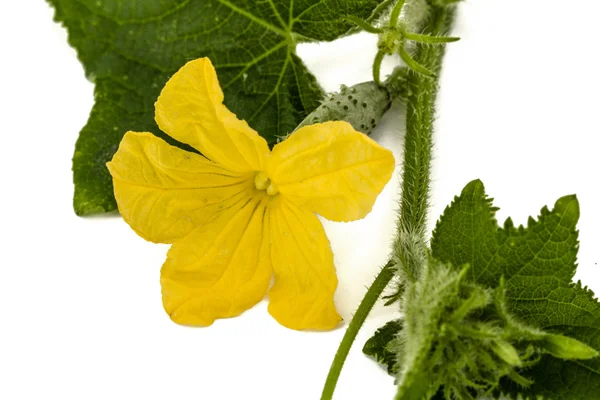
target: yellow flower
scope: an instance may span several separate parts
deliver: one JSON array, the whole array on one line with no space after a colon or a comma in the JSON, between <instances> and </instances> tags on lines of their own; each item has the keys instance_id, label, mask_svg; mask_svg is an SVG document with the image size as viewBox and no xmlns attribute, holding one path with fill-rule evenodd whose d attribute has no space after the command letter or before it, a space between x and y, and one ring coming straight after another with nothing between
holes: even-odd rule
<instances>
[{"instance_id":1,"label":"yellow flower","mask_svg":"<svg viewBox=\"0 0 600 400\"><path fill-rule=\"evenodd\" d=\"M335 222L361 219L369 213L377 196L391 176L395 165L392 154L344 122L330 122L303 127L270 150L265 140L223 105L223 93L210 60L204 58L187 63L168 81L155 105L155 118L160 128L172 137L195 148L201 155L173 147L150 133L127 132L108 167L113 178L115 196L123 219L142 237L152 242L173 243L161 271L162 296L165 310L176 323L208 327L216 319L236 316L259 302L268 291L270 313L280 324L293 329L331 329L341 321L333 300L337 281L330 244L315 213Z\"/></svg>"}]
</instances>

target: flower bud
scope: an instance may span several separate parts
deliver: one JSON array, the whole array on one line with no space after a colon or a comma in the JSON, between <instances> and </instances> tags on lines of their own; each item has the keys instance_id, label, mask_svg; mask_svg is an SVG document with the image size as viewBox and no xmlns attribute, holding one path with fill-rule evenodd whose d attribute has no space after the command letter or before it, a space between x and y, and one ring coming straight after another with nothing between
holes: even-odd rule
<instances>
[{"instance_id":1,"label":"flower bud","mask_svg":"<svg viewBox=\"0 0 600 400\"><path fill-rule=\"evenodd\" d=\"M494 340L491 344L491 348L497 356L508 364L514 366L521 366L521 360L517 351L511 344L503 340Z\"/></svg>"},{"instance_id":2,"label":"flower bud","mask_svg":"<svg viewBox=\"0 0 600 400\"><path fill-rule=\"evenodd\" d=\"M566 336L553 334L548 334L539 343L541 347L554 357L562 359L588 359L593 358L599 355L598 351L580 341Z\"/></svg>"}]
</instances>

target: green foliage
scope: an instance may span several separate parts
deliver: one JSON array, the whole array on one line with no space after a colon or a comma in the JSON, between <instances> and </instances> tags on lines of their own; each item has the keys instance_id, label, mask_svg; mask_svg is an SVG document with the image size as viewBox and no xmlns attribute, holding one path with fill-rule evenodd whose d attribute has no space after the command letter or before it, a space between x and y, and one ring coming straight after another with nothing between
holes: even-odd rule
<instances>
[{"instance_id":1,"label":"green foliage","mask_svg":"<svg viewBox=\"0 0 600 400\"><path fill-rule=\"evenodd\" d=\"M545 278L551 277L557 283L570 284L575 273L578 244L576 226L579 216L579 205L575 196L565 196L557 201L552 212L544 206L538 221L530 217L527 228L521 227L515 228L510 217L505 223L503 228L499 228L495 218L496 209L492 206L491 199L487 198L481 181L475 180L467 185L462 192L445 211L434 230L431 245L433 255L441 260L458 265L471 264L471 280L493 287L496 286L503 275L511 292L525 292L548 285L555 286Z\"/></svg>"},{"instance_id":2,"label":"green foliage","mask_svg":"<svg viewBox=\"0 0 600 400\"><path fill-rule=\"evenodd\" d=\"M485 193L483 184L477 180L470 183L445 211L434 231L431 244L432 257L424 262L416 279L405 283L400 310L406 315L396 336L379 332L369 342L369 351L381 362L388 364L389 356L384 351L396 351L398 364L391 369L398 371L398 399L444 398L449 399L472 399L485 394L497 397L503 394L515 399L600 399L600 304L587 289L572 283L578 246L576 226L579 216L579 206L575 196L566 196L558 200L552 210L544 207L538 220L530 218L527 227L515 228L510 218L500 229L494 217L497 210Z\"/></svg>"},{"instance_id":3,"label":"green foliage","mask_svg":"<svg viewBox=\"0 0 600 400\"><path fill-rule=\"evenodd\" d=\"M497 287L504 276L506 288L507 309L521 321L531 326L557 334L569 336L590 346L596 350L600 349L600 305L591 292L579 284L572 284L572 278L576 269L576 258L578 246L576 224L579 218L579 205L575 196L565 196L555 203L553 210L543 209L537 221L530 217L527 227L515 227L509 218L501 229L494 218L495 210L485 193L483 184L479 181L473 181L467 185L463 191L445 211L434 232L431 245L433 256L442 261L454 265L470 265L469 280L488 287ZM504 380L501 391L516 397L518 393L533 400L537 396L553 399L595 400L600 398L600 359L566 361L545 355L542 361L523 371L523 375L534 382L527 390ZM555 355L566 355L548 345L547 350Z\"/></svg>"},{"instance_id":4,"label":"green foliage","mask_svg":"<svg viewBox=\"0 0 600 400\"><path fill-rule=\"evenodd\" d=\"M273 145L277 137L291 132L301 120L318 105L323 93L313 77L295 53L296 44L305 41L330 41L345 34L354 26L345 19L350 16L368 20L378 17L391 0L271 0L260 2L245 0L146 0L142 2L131 0L48 0L56 9L55 18L67 27L70 44L75 48L89 78L95 82L95 105L77 143L73 161L75 188L74 206L76 213L82 215L116 210L111 179L104 165L112 157L124 133L128 130L159 132L154 120L154 103L168 78L189 60L205 56L210 57L216 67L225 95L225 104L241 118L245 119Z\"/></svg>"},{"instance_id":5,"label":"green foliage","mask_svg":"<svg viewBox=\"0 0 600 400\"><path fill-rule=\"evenodd\" d=\"M413 284L408 284L402 302L403 321L398 333L385 347L396 351L397 365L392 369L397 370L398 400L429 399L439 393L446 399L471 400L498 392L502 382L516 387L518 392L524 391L533 384L531 377L527 376L528 371L545 361L544 356L548 354L554 359L585 360L599 356L598 352L580 341L561 335L544 331L519 321L508 309L503 279L494 290L470 281L469 266L459 269L431 258L423 265L423 272L419 280Z\"/></svg>"},{"instance_id":6,"label":"green foliage","mask_svg":"<svg viewBox=\"0 0 600 400\"><path fill-rule=\"evenodd\" d=\"M497 387L502 379L510 380L520 385L530 385L529 381L516 372L520 368L535 364L546 351L544 347L548 334L517 322L506 310L503 284L493 291L468 281L468 266L459 270L429 257L423 268L423 273L417 282L408 284L402 303L402 310L405 315L401 331L388 346L397 351L397 380L398 386L397 399L429 399L436 395L446 399L474 399L478 396L491 393Z\"/></svg>"},{"instance_id":7,"label":"green foliage","mask_svg":"<svg viewBox=\"0 0 600 400\"><path fill-rule=\"evenodd\" d=\"M397 373L396 351L392 347L395 338L402 328L402 324L401 320L392 320L387 323L376 331L372 337L366 342L363 348L363 353L373 358L373 359L386 367L389 374L394 375Z\"/></svg>"}]
</instances>

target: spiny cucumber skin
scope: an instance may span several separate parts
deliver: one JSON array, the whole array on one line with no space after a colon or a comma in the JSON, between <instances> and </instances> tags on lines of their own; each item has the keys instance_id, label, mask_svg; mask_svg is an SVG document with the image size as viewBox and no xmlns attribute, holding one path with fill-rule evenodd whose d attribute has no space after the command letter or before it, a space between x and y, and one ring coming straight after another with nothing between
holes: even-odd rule
<instances>
[{"instance_id":1,"label":"spiny cucumber skin","mask_svg":"<svg viewBox=\"0 0 600 400\"><path fill-rule=\"evenodd\" d=\"M322 101L320 106L311 113L298 125L297 130L304 126L331 121L341 120L350 123L355 130L369 135L377 125L386 111L390 108L392 101L392 97L388 90L371 81L357 84L350 87L342 85L340 91L328 94Z\"/></svg>"}]
</instances>

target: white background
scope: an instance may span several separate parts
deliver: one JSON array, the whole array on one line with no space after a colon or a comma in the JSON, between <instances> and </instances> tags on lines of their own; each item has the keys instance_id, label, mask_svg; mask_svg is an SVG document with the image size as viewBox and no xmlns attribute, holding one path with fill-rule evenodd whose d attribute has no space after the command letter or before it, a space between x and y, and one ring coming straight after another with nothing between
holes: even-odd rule
<instances>
[{"instance_id":1,"label":"white background","mask_svg":"<svg viewBox=\"0 0 600 400\"><path fill-rule=\"evenodd\" d=\"M86 81L74 51L67 44L65 31L52 22L53 11L42 1L22 0L3 3L0 27L0 114L1 118L0 193L0 399L317 399L344 327L328 333L300 333L281 327L267 315L265 301L236 319L218 321L206 329L185 328L172 323L162 309L158 273L168 247L148 243L137 237L119 217L76 218L71 207L72 188L71 161L74 143L93 103L93 85ZM463 40L448 47L439 102L430 227L446 206L470 179L481 178L500 209L497 216L501 222L510 214L519 225L564 194L577 193L581 204L579 268L576 278L600 292L600 222L598 97L600 90L597 17L600 6L593 0L471 0L461 4L455 33ZM365 220L347 224L324 223L334 250L340 282L336 300L342 315L348 320L380 264L385 263L393 235L398 181L395 177L379 198L375 210ZM300 46L298 51L327 90L369 79L376 38L366 34L329 44ZM392 379L359 351L375 328L392 317L393 311L379 306L361 333L340 380L336 399L392 399L394 391ZM373 136L394 151L400 165L403 129L401 108L394 108ZM386 59L386 72L397 61Z\"/></svg>"}]
</instances>

